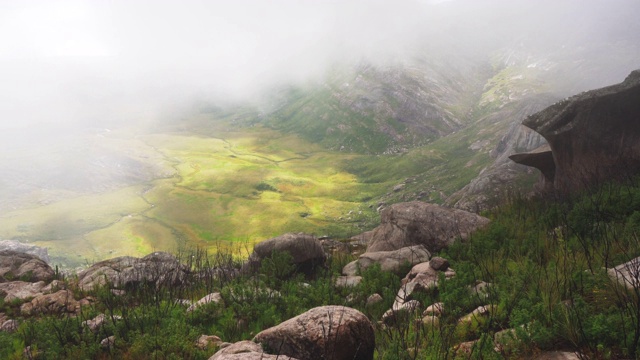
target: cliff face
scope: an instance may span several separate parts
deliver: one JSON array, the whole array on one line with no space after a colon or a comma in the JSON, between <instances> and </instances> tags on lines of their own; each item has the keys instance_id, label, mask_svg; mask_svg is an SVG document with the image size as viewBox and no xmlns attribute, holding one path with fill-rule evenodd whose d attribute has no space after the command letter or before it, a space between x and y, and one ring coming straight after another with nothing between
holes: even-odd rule
<instances>
[{"instance_id":1,"label":"cliff face","mask_svg":"<svg viewBox=\"0 0 640 360\"><path fill-rule=\"evenodd\" d=\"M546 188L565 192L579 190L606 180L622 178L640 172L640 70L635 70L620 84L582 93L555 104L527 118L522 124L542 135L548 141L551 152L516 154L510 157L514 162L535 167L542 171Z\"/></svg>"}]
</instances>

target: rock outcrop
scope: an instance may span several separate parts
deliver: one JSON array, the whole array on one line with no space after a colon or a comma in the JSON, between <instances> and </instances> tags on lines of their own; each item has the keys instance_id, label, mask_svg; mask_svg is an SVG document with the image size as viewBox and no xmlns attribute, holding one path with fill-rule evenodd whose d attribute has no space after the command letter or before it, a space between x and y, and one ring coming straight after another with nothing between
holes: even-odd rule
<instances>
[{"instance_id":1,"label":"rock outcrop","mask_svg":"<svg viewBox=\"0 0 640 360\"><path fill-rule=\"evenodd\" d=\"M243 268L244 271L256 270L260 265L263 259L273 256L274 253L286 253L290 255L292 263L296 266L298 271L310 274L319 266L324 265L326 259L326 255L323 247L320 241L314 236L301 233L297 234L293 233L288 233L277 237L263 241L255 245L253 252L250 256L248 261Z\"/></svg>"},{"instance_id":2,"label":"rock outcrop","mask_svg":"<svg viewBox=\"0 0 640 360\"><path fill-rule=\"evenodd\" d=\"M25 315L48 314L58 315L63 314L75 314L80 308L80 303L74 299L73 293L69 290L60 290L60 291L50 294L38 296L31 301L22 305L20 309L21 313Z\"/></svg>"},{"instance_id":3,"label":"rock outcrop","mask_svg":"<svg viewBox=\"0 0 640 360\"><path fill-rule=\"evenodd\" d=\"M343 275L348 276L356 276L359 270L363 270L375 264L380 264L381 270L393 272L401 276L405 265L413 265L424 262L429 261L431 254L425 247L421 245L402 248L394 251L388 251L368 252L360 255L358 259L346 265L342 271Z\"/></svg>"},{"instance_id":4,"label":"rock outcrop","mask_svg":"<svg viewBox=\"0 0 640 360\"><path fill-rule=\"evenodd\" d=\"M266 354L260 345L251 341L240 341L222 349L215 353L209 360L269 360L273 359L284 360L297 360L287 356Z\"/></svg>"},{"instance_id":5,"label":"rock outcrop","mask_svg":"<svg viewBox=\"0 0 640 360\"><path fill-rule=\"evenodd\" d=\"M53 279L55 272L48 264L37 256L12 250L4 250L0 252L0 283L15 280L21 280L33 282L42 281L48 282Z\"/></svg>"},{"instance_id":6,"label":"rock outcrop","mask_svg":"<svg viewBox=\"0 0 640 360\"><path fill-rule=\"evenodd\" d=\"M259 333L255 336L254 341L261 343L272 352L300 359L311 360L369 360L373 358L375 343L375 338L373 326L367 317L355 309L339 306L322 306L310 310L300 315Z\"/></svg>"},{"instance_id":7,"label":"rock outcrop","mask_svg":"<svg viewBox=\"0 0 640 360\"><path fill-rule=\"evenodd\" d=\"M541 134L549 143L551 154L515 154L510 159L523 164L534 166L542 171L547 189L553 189L563 192L571 192L614 179L626 177L640 173L640 69L631 73L622 83L607 87L582 93L559 102L527 118L522 124Z\"/></svg>"},{"instance_id":8,"label":"rock outcrop","mask_svg":"<svg viewBox=\"0 0 640 360\"><path fill-rule=\"evenodd\" d=\"M0 298L3 298L5 302L9 302L13 301L17 299L24 299L33 298L37 296L43 295L44 289L46 285L44 281L41 281L33 283L20 281L12 281L14 282L0 283Z\"/></svg>"},{"instance_id":9,"label":"rock outcrop","mask_svg":"<svg viewBox=\"0 0 640 360\"><path fill-rule=\"evenodd\" d=\"M155 252L142 258L138 258L127 256L110 259L99 262L88 268L78 273L78 284L81 289L88 291L104 285L108 283L117 288L123 288L135 286L142 283L153 283L157 285L179 285L184 283L187 278L190 271L187 266L180 263L176 257L168 253L162 252Z\"/></svg>"},{"instance_id":10,"label":"rock outcrop","mask_svg":"<svg viewBox=\"0 0 640 360\"><path fill-rule=\"evenodd\" d=\"M511 161L509 156L515 153L529 152L546 144L546 140L538 133L522 125L522 121L528 116L542 110L558 99L545 94L535 94L518 100L514 103L488 115L477 121L481 132L487 129L497 129L493 131L484 134L489 137L483 142L477 142L469 146L470 150L480 153L486 151L493 160L493 163L483 168L477 176L467 185L446 199L445 205L472 212L477 212L494 207L515 190L514 183L530 178L536 171L532 168ZM501 123L500 127L507 130L502 135L495 125Z\"/></svg>"},{"instance_id":11,"label":"rock outcrop","mask_svg":"<svg viewBox=\"0 0 640 360\"><path fill-rule=\"evenodd\" d=\"M397 250L407 246L424 245L429 251L436 252L450 245L458 238L465 239L470 233L487 224L489 220L480 216L463 210L451 209L423 202L416 201L412 202L394 204L384 210L381 215L381 225L374 229L366 252L388 251Z\"/></svg>"}]
</instances>

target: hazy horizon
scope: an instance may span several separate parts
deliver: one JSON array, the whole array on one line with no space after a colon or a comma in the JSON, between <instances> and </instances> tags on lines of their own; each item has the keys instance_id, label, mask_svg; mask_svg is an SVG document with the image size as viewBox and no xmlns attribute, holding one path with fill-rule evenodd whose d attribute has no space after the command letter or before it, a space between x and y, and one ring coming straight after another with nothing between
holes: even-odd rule
<instances>
[{"instance_id":1,"label":"hazy horizon","mask_svg":"<svg viewBox=\"0 0 640 360\"><path fill-rule=\"evenodd\" d=\"M23 128L32 124L79 124L83 126L120 121L137 121L153 119L194 100L216 101L225 100L245 101L255 99L274 86L321 79L332 65L363 62L385 64L409 61L424 54L425 49L446 45L452 56L476 56L476 50L521 42L526 46L543 48L548 42L549 52L557 51L558 41L580 43L596 37L620 39L621 21L637 19L639 6L628 0L576 2L528 1L510 2L491 0L481 2L464 0L440 1L310 1L281 0L267 2L255 0L227 2L188 1L179 3L167 1L35 1L4 1L0 6L0 95L3 99L0 109L0 128ZM621 81L620 75L631 69L609 70L610 84ZM617 12L610 9L616 5L630 8L628 12Z\"/></svg>"}]
</instances>

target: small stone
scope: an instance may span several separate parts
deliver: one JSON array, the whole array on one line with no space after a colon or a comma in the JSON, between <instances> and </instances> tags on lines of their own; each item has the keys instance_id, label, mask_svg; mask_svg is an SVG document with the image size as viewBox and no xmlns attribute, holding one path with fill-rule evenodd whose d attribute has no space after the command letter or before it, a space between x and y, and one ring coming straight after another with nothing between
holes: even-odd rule
<instances>
[{"instance_id":1,"label":"small stone","mask_svg":"<svg viewBox=\"0 0 640 360\"><path fill-rule=\"evenodd\" d=\"M368 297L366 302L366 306L369 307L379 303L383 301L383 297L380 294L376 293Z\"/></svg>"},{"instance_id":2,"label":"small stone","mask_svg":"<svg viewBox=\"0 0 640 360\"><path fill-rule=\"evenodd\" d=\"M8 332L11 333L17 331L18 327L19 324L17 320L8 320L3 322L0 326L0 331Z\"/></svg>"},{"instance_id":3,"label":"small stone","mask_svg":"<svg viewBox=\"0 0 640 360\"><path fill-rule=\"evenodd\" d=\"M108 349L112 348L115 344L115 336L112 335L102 340L101 339L100 345L102 349Z\"/></svg>"},{"instance_id":4,"label":"small stone","mask_svg":"<svg viewBox=\"0 0 640 360\"><path fill-rule=\"evenodd\" d=\"M429 261L430 267L437 271L445 271L449 266L449 262L448 260L441 257L434 257Z\"/></svg>"},{"instance_id":5,"label":"small stone","mask_svg":"<svg viewBox=\"0 0 640 360\"><path fill-rule=\"evenodd\" d=\"M217 336L213 335L201 335L198 339L196 343L196 347L200 348L198 349L204 350L215 347L219 347L223 343L221 339Z\"/></svg>"},{"instance_id":6,"label":"small stone","mask_svg":"<svg viewBox=\"0 0 640 360\"><path fill-rule=\"evenodd\" d=\"M215 292L207 295L199 300L195 303L190 306L187 310L187 312L191 312L198 308L198 307L211 303L216 303L216 304L222 301L222 298L220 293L219 292Z\"/></svg>"},{"instance_id":7,"label":"small stone","mask_svg":"<svg viewBox=\"0 0 640 360\"><path fill-rule=\"evenodd\" d=\"M443 314L444 310L444 303L440 302L433 304L426 308L422 315L425 316L431 315L436 316L440 316Z\"/></svg>"}]
</instances>

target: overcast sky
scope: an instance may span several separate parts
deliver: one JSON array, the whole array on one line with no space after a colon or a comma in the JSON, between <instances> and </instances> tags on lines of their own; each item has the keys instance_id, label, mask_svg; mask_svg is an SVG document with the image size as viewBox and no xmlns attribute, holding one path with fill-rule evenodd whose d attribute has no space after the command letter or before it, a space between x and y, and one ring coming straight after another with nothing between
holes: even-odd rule
<instances>
[{"instance_id":1,"label":"overcast sky","mask_svg":"<svg viewBox=\"0 0 640 360\"><path fill-rule=\"evenodd\" d=\"M249 0L233 1L92 1L19 0L0 2L0 85L2 126L18 126L43 121L55 123L79 117L105 117L109 112L117 116L129 109L134 116L153 116L159 104L182 101L193 96L212 97L221 96L246 97L276 82L296 81L320 74L333 62L350 59L391 57L409 44L413 29L417 29L427 1L390 2L386 1Z\"/></svg>"},{"instance_id":2,"label":"overcast sky","mask_svg":"<svg viewBox=\"0 0 640 360\"><path fill-rule=\"evenodd\" d=\"M421 44L429 41L427 29L437 27L439 21L464 25L472 21L479 11L495 13L492 24L481 24L470 31L478 33L503 22L517 26L522 22L508 18L508 13L501 13L508 2L496 7L477 6L450 19L440 19L434 15L435 8L463 2L474 5L480 1L404 0L258 0L162 1L88 0L84 1L28 0L0 0L0 128L21 127L43 123L57 124L70 122L88 124L113 118L152 118L172 105L183 103L195 97L210 99L225 97L245 99L253 96L276 83L286 83L320 77L329 66L337 62L365 60L379 62L401 59ZM549 7L564 1L535 1L513 0L510 7L518 9L542 9L528 19L538 26L548 21ZM601 5L630 3L629 1L601 0ZM587 30L590 19L586 17L583 25ZM573 0L565 3L582 4Z\"/></svg>"}]
</instances>

